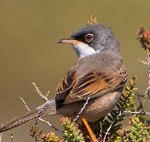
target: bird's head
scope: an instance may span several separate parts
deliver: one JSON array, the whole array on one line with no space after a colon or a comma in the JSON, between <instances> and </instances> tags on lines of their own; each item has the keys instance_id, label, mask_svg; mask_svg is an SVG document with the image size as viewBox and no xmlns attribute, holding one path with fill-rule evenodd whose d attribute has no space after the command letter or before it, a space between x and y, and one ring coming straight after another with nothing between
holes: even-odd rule
<instances>
[{"instance_id":1,"label":"bird's head","mask_svg":"<svg viewBox=\"0 0 150 142\"><path fill-rule=\"evenodd\" d=\"M96 54L101 52L106 51L109 49L109 51L120 53L119 47L119 43L118 41L113 34L112 29L107 26L98 24L90 24L81 28L74 33L73 34L70 38L62 39L57 43L68 43L72 45L77 54L79 59L83 58L90 55Z\"/></svg>"}]
</instances>

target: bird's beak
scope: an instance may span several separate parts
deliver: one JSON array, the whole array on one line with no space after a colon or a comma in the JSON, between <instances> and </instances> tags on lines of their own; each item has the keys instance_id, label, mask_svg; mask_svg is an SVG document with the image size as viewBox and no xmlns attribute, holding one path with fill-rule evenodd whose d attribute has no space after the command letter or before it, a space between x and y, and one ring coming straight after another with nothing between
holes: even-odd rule
<instances>
[{"instance_id":1,"label":"bird's beak","mask_svg":"<svg viewBox=\"0 0 150 142\"><path fill-rule=\"evenodd\" d=\"M82 42L81 41L75 40L71 38L65 38L67 39L62 39L57 42L58 43L73 44L77 44Z\"/></svg>"}]
</instances>

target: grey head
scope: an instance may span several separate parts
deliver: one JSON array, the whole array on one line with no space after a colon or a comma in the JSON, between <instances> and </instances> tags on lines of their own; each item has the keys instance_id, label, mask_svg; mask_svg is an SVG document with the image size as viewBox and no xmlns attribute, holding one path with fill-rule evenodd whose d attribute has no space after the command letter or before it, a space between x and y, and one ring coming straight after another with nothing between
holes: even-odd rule
<instances>
[{"instance_id":1,"label":"grey head","mask_svg":"<svg viewBox=\"0 0 150 142\"><path fill-rule=\"evenodd\" d=\"M118 54L120 54L119 42L118 41L115 36L114 36L111 28L107 26L99 24L90 24L81 28L75 32L73 34L70 38L60 40L58 43L68 43L72 44L73 48L77 54L79 59L81 59L87 56L88 56L99 53L105 51L109 51L114 52Z\"/></svg>"}]
</instances>

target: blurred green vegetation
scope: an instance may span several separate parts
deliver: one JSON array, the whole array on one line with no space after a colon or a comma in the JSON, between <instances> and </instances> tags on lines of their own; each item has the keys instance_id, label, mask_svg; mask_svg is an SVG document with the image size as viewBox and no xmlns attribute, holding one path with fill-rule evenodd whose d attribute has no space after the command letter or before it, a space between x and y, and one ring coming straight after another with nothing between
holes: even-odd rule
<instances>
[{"instance_id":1,"label":"blurred green vegetation","mask_svg":"<svg viewBox=\"0 0 150 142\"><path fill-rule=\"evenodd\" d=\"M148 75L146 67L138 62L138 59L145 59L145 52L141 49L139 44L136 40L135 34L140 26L144 25L149 31L150 27L149 9L150 1L148 0L143 1L137 0L125 0L121 1L114 0L110 1L94 0L93 1L87 0L66 1L60 0L56 1L48 0L23 0L19 1L15 0L7 0L3 1L1 0L0 3L0 75L0 124L11 119L13 117L23 113L26 111L22 103L19 99L19 97L23 97L26 102L31 109L34 108L43 103L32 85L33 80L42 92L45 95L49 89L51 92L49 98L53 98L55 93L55 89L60 80L77 60L75 53L69 45L63 45L57 44L57 41L62 38L68 37L79 28L87 23L88 16L89 14L96 15L98 23L104 24L112 27L114 33L120 42L121 52L125 63L128 69L129 79L135 73L139 81L137 86L140 93L144 92L147 86ZM24 125L12 130L14 133L14 141L19 142L24 140L28 141L32 141L32 139L29 135L29 131L34 122ZM45 118L57 127L61 127L59 123L60 117L53 116ZM3 141L9 141L10 131L3 134ZM49 131L49 127L43 126L43 124L40 126L42 130ZM146 107L147 111L150 108Z\"/></svg>"}]
</instances>

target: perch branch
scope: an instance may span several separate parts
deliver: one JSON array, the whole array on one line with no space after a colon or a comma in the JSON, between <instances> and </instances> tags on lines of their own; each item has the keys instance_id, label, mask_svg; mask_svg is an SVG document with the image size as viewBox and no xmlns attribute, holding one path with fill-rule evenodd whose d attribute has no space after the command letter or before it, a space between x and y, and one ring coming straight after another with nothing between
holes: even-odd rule
<instances>
[{"instance_id":1,"label":"perch branch","mask_svg":"<svg viewBox=\"0 0 150 142\"><path fill-rule=\"evenodd\" d=\"M141 111L137 112L129 111L124 111L123 114L127 115L125 116L136 115L145 115L150 116L150 113L149 112Z\"/></svg>"},{"instance_id":2,"label":"perch branch","mask_svg":"<svg viewBox=\"0 0 150 142\"><path fill-rule=\"evenodd\" d=\"M45 120L40 117L38 119L42 122L46 123L48 126L52 128L56 131L62 133L62 131L58 129L49 122ZM28 111L31 111L29 107L28 107L26 103L23 99L23 98L20 97L20 98L23 103L25 107ZM40 115L39 114L39 116L40 116Z\"/></svg>"},{"instance_id":3,"label":"perch branch","mask_svg":"<svg viewBox=\"0 0 150 142\"><path fill-rule=\"evenodd\" d=\"M74 120L74 122L76 122L80 116L80 115L83 111L87 105L90 99L90 97L88 97L88 98L84 104L80 111Z\"/></svg>"}]
</instances>

